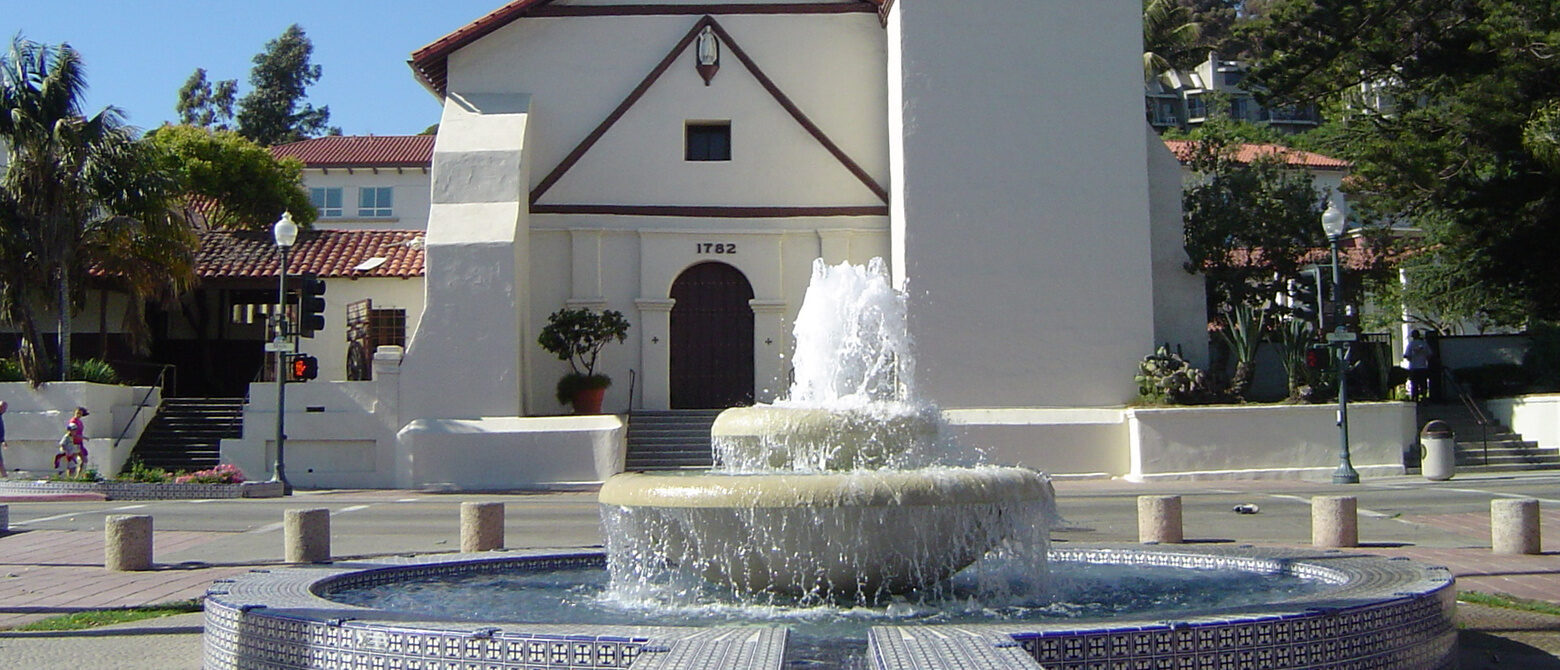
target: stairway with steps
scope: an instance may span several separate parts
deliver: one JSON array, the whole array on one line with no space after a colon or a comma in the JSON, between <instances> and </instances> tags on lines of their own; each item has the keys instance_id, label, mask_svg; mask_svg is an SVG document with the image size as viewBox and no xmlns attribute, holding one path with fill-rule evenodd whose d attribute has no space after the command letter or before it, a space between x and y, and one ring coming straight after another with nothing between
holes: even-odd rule
<instances>
[{"instance_id":1,"label":"stairway with steps","mask_svg":"<svg viewBox=\"0 0 1560 670\"><path fill-rule=\"evenodd\" d=\"M1429 403L1418 406L1418 420L1421 428L1430 420L1441 420L1449 425L1455 436L1455 466L1458 471L1475 472L1493 472L1543 470L1560 470L1560 450L1540 448L1536 442L1526 440L1506 426L1495 424L1480 426L1475 415L1460 403Z\"/></svg>"},{"instance_id":2,"label":"stairway with steps","mask_svg":"<svg viewBox=\"0 0 1560 670\"><path fill-rule=\"evenodd\" d=\"M627 436L626 471L647 471L697 469L707 469L713 466L713 455L710 440L710 429L720 409L699 410L636 411L629 414Z\"/></svg>"},{"instance_id":3,"label":"stairway with steps","mask_svg":"<svg viewBox=\"0 0 1560 670\"><path fill-rule=\"evenodd\" d=\"M131 458L148 466L173 471L191 471L211 468L220 463L220 439L242 437L244 398L165 398L156 415L147 427L134 447Z\"/></svg>"}]
</instances>

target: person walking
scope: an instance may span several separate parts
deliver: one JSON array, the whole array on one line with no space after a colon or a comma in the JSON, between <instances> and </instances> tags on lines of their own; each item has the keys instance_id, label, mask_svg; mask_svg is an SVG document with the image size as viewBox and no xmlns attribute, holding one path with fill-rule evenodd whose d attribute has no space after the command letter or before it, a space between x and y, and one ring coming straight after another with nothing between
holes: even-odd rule
<instances>
[{"instance_id":1,"label":"person walking","mask_svg":"<svg viewBox=\"0 0 1560 670\"><path fill-rule=\"evenodd\" d=\"M61 462L64 461L64 474L69 477L79 476L85 472L85 466L89 455L85 445L83 418L91 414L86 408L78 406L66 426L66 432L60 443L60 449L54 460L55 472L61 472Z\"/></svg>"},{"instance_id":2,"label":"person walking","mask_svg":"<svg viewBox=\"0 0 1560 670\"><path fill-rule=\"evenodd\" d=\"M1431 361L1433 354L1421 331L1416 329L1411 332L1411 338L1401 358L1408 363L1410 390L1411 399L1417 403L1428 399Z\"/></svg>"}]
</instances>

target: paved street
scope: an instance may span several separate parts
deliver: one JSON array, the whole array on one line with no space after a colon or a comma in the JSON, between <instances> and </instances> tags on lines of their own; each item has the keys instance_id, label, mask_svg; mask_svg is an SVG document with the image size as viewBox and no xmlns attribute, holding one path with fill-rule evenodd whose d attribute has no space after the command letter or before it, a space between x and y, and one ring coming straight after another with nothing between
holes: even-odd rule
<instances>
[{"instance_id":1,"label":"paved street","mask_svg":"<svg viewBox=\"0 0 1560 670\"><path fill-rule=\"evenodd\" d=\"M0 537L0 629L63 612L154 603L199 597L212 580L282 561L282 513L289 508L330 508L333 555L340 557L457 550L459 506L464 501L505 501L507 547L591 547L602 543L593 493L476 495L377 491L302 491L290 499L125 502L9 500L11 534ZM1297 481L1170 482L1142 485L1106 480L1057 481L1058 507L1066 522L1052 534L1057 542L1133 542L1137 540L1136 499L1138 495L1181 494L1187 542L1307 546L1310 540L1310 496L1350 494L1359 498L1361 552L1404 556L1452 568L1461 588L1560 602L1560 474L1470 475L1439 484L1411 477L1370 480L1356 487ZM199 668L199 614L69 634L0 633L0 667L63 668L100 667L106 649L133 668ZM1552 655L1560 649L1560 618L1517 615L1466 607L1471 628L1465 636L1464 667L1560 667ZM1495 556L1489 552L1489 503L1499 497L1541 499L1547 536L1542 556ZM154 517L156 570L113 574L103 569L103 525L109 514L145 514ZM1234 514L1236 504L1257 504L1258 514Z\"/></svg>"}]
</instances>

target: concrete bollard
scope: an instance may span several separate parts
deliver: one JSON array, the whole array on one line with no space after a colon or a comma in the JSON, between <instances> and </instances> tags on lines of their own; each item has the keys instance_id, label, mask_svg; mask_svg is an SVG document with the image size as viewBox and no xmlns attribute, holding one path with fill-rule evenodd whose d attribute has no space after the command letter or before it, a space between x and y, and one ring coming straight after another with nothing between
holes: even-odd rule
<instances>
[{"instance_id":1,"label":"concrete bollard","mask_svg":"<svg viewBox=\"0 0 1560 670\"><path fill-rule=\"evenodd\" d=\"M462 502L460 512L461 552L477 552L501 549L504 544L504 521L505 505L500 502Z\"/></svg>"},{"instance_id":2,"label":"concrete bollard","mask_svg":"<svg viewBox=\"0 0 1560 670\"><path fill-rule=\"evenodd\" d=\"M328 509L318 508L316 509L289 509L285 511L284 530L285 561L291 563L327 562L331 559L330 538L330 515Z\"/></svg>"},{"instance_id":3,"label":"concrete bollard","mask_svg":"<svg viewBox=\"0 0 1560 670\"><path fill-rule=\"evenodd\" d=\"M1541 554L1540 508L1538 499L1497 499L1491 501L1491 516L1492 550L1498 554Z\"/></svg>"},{"instance_id":4,"label":"concrete bollard","mask_svg":"<svg viewBox=\"0 0 1560 670\"><path fill-rule=\"evenodd\" d=\"M1138 522L1140 543L1176 544L1184 542L1181 496L1138 496Z\"/></svg>"},{"instance_id":5,"label":"concrete bollard","mask_svg":"<svg viewBox=\"0 0 1560 670\"><path fill-rule=\"evenodd\" d=\"M1312 498L1312 544L1316 547L1336 548L1341 547L1355 547L1359 545L1358 531L1357 499L1351 496L1318 496Z\"/></svg>"},{"instance_id":6,"label":"concrete bollard","mask_svg":"<svg viewBox=\"0 0 1560 670\"><path fill-rule=\"evenodd\" d=\"M138 571L151 569L153 564L153 518L147 515L110 515L106 517L105 532L105 569L112 571Z\"/></svg>"}]
</instances>

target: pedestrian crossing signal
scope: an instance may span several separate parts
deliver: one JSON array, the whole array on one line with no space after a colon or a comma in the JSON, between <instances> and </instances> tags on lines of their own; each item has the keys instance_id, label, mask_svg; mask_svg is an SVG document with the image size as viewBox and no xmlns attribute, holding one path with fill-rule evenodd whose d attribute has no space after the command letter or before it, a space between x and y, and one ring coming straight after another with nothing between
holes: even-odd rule
<instances>
[{"instance_id":1,"label":"pedestrian crossing signal","mask_svg":"<svg viewBox=\"0 0 1560 670\"><path fill-rule=\"evenodd\" d=\"M318 361L316 357L305 355L297 355L292 362L292 375L294 380L299 381L304 381L316 379L318 375Z\"/></svg>"}]
</instances>

